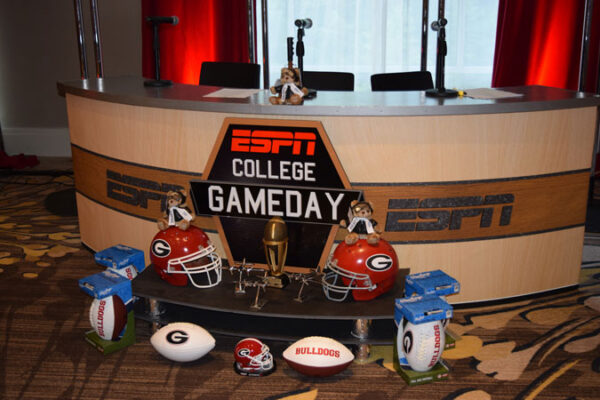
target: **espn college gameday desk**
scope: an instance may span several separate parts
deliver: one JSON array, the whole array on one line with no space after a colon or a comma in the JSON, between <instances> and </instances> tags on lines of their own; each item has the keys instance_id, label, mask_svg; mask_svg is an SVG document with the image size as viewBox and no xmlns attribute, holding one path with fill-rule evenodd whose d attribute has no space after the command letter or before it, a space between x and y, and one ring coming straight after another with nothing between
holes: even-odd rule
<instances>
[{"instance_id":1,"label":"espn college gameday desk","mask_svg":"<svg viewBox=\"0 0 600 400\"><path fill-rule=\"evenodd\" d=\"M539 86L507 88L522 97L493 100L426 98L423 92L322 92L301 106L271 106L268 91L260 91L247 98L205 97L220 88L177 84L167 88L145 88L142 78L125 77L84 80L58 83L60 93L66 96L82 243L97 251L121 243L143 250L149 262L149 245L157 230L156 222L167 191L176 188L190 192L190 182L195 182L194 205L202 209L194 224L206 231L227 264L238 263L244 258L261 263L263 228L269 215L279 215L290 224L290 271L323 267L333 246L345 236L335 223L346 215L346 202L359 196L373 203L376 226L398 254L400 268L415 273L440 268L460 282L462 292L448 299L452 303L487 301L544 292L577 285L583 246L586 207L600 100L597 96ZM389 317L393 315L393 302L389 303Z\"/></svg>"}]
</instances>

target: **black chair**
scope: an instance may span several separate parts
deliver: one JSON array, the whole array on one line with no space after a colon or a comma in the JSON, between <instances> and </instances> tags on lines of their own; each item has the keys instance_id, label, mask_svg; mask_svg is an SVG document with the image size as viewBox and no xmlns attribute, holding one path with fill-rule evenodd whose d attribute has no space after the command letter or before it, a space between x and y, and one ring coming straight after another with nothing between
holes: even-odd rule
<instances>
[{"instance_id":1,"label":"black chair","mask_svg":"<svg viewBox=\"0 0 600 400\"><path fill-rule=\"evenodd\" d=\"M303 86L319 91L354 91L354 74L346 72L334 72L312 71L303 71Z\"/></svg>"},{"instance_id":2,"label":"black chair","mask_svg":"<svg viewBox=\"0 0 600 400\"><path fill-rule=\"evenodd\" d=\"M372 91L418 91L430 89L434 87L431 73L428 71L411 71L413 72L389 73L375 74L371 76L371 87Z\"/></svg>"},{"instance_id":3,"label":"black chair","mask_svg":"<svg viewBox=\"0 0 600 400\"><path fill-rule=\"evenodd\" d=\"M203 62L201 68L199 84L204 85L218 86L232 88L249 88L260 89L260 64L227 62Z\"/></svg>"}]
</instances>

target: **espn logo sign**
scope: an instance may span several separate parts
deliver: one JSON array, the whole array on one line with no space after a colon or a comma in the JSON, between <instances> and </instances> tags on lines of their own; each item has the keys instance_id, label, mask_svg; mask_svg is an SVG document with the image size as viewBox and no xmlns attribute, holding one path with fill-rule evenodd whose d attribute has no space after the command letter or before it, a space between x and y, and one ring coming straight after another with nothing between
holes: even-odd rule
<instances>
[{"instance_id":1,"label":"espn logo sign","mask_svg":"<svg viewBox=\"0 0 600 400\"><path fill-rule=\"evenodd\" d=\"M315 150L316 135L311 132L296 132L286 131L264 130L232 129L231 151L234 152L280 154L281 149L290 149L292 155L299 155L314 156Z\"/></svg>"},{"instance_id":2,"label":"espn logo sign","mask_svg":"<svg viewBox=\"0 0 600 400\"><path fill-rule=\"evenodd\" d=\"M389 232L460 230L464 219L471 218L479 219L479 228L489 228L492 224L494 215L499 213L497 220L497 226L506 226L510 224L515 196L511 193L493 195L477 196L466 196L442 198L410 199L388 199L388 211L385 230Z\"/></svg>"}]
</instances>

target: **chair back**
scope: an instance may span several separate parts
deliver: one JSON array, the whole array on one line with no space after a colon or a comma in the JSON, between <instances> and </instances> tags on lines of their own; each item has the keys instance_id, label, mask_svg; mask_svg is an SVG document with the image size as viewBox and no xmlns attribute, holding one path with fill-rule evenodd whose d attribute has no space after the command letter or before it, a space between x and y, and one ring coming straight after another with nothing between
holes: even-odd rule
<instances>
[{"instance_id":1,"label":"chair back","mask_svg":"<svg viewBox=\"0 0 600 400\"><path fill-rule=\"evenodd\" d=\"M199 84L204 85L218 86L230 88L249 88L260 89L260 64L227 62L203 62L201 68Z\"/></svg>"},{"instance_id":2,"label":"chair back","mask_svg":"<svg viewBox=\"0 0 600 400\"><path fill-rule=\"evenodd\" d=\"M312 89L324 91L354 91L354 74L346 72L335 72L313 71L304 71L302 76L303 80L303 86Z\"/></svg>"},{"instance_id":3,"label":"chair back","mask_svg":"<svg viewBox=\"0 0 600 400\"><path fill-rule=\"evenodd\" d=\"M431 73L428 71L410 71L412 72L389 73L375 74L371 76L371 87L372 91L417 91L430 89L434 87Z\"/></svg>"}]
</instances>

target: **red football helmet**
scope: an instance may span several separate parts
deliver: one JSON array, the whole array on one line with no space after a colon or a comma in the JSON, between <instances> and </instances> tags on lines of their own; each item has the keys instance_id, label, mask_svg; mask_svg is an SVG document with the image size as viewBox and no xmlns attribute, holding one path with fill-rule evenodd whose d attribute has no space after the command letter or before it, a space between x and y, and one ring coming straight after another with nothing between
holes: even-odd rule
<instances>
[{"instance_id":1,"label":"red football helmet","mask_svg":"<svg viewBox=\"0 0 600 400\"><path fill-rule=\"evenodd\" d=\"M265 375L273 371L275 364L271 353L269 347L259 340L255 338L246 338L239 341L236 346L234 352L235 361L234 366L237 373L244 375L251 375L260 376Z\"/></svg>"},{"instance_id":2,"label":"red football helmet","mask_svg":"<svg viewBox=\"0 0 600 400\"><path fill-rule=\"evenodd\" d=\"M220 257L215 253L215 249L208 237L202 230L194 226L190 226L186 231L176 227L170 227L163 231L159 231L153 239L150 248L150 257L155 270L162 279L173 285L186 287L188 280L197 288L206 288L215 286L220 283L222 274ZM191 275L199 275L195 280Z\"/></svg>"},{"instance_id":3,"label":"red football helmet","mask_svg":"<svg viewBox=\"0 0 600 400\"><path fill-rule=\"evenodd\" d=\"M382 239L375 245L368 244L366 239L360 239L355 244L347 245L344 241L339 244L327 262L328 270L322 278L323 289L327 298L333 301L344 301L350 291L355 300L360 301L371 300L392 289L395 283L398 266L397 256L392 246L386 241Z\"/></svg>"}]
</instances>

